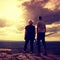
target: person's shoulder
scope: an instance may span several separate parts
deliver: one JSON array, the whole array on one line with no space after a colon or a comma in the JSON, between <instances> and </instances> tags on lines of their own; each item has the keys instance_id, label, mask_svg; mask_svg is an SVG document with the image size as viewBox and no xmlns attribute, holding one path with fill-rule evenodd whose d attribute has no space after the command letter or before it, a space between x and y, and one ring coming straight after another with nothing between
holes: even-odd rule
<instances>
[{"instance_id":1,"label":"person's shoulder","mask_svg":"<svg viewBox=\"0 0 60 60\"><path fill-rule=\"evenodd\" d=\"M34 24L33 27L35 28Z\"/></svg>"},{"instance_id":2,"label":"person's shoulder","mask_svg":"<svg viewBox=\"0 0 60 60\"><path fill-rule=\"evenodd\" d=\"M39 21L38 20L37 25L41 24L41 21Z\"/></svg>"},{"instance_id":3,"label":"person's shoulder","mask_svg":"<svg viewBox=\"0 0 60 60\"><path fill-rule=\"evenodd\" d=\"M47 24L43 21L41 22L45 25Z\"/></svg>"},{"instance_id":4,"label":"person's shoulder","mask_svg":"<svg viewBox=\"0 0 60 60\"><path fill-rule=\"evenodd\" d=\"M39 21L35 22L38 24L39 24Z\"/></svg>"},{"instance_id":5,"label":"person's shoulder","mask_svg":"<svg viewBox=\"0 0 60 60\"><path fill-rule=\"evenodd\" d=\"M29 27L29 25L27 25L26 24L25 29Z\"/></svg>"},{"instance_id":6,"label":"person's shoulder","mask_svg":"<svg viewBox=\"0 0 60 60\"><path fill-rule=\"evenodd\" d=\"M35 27L35 25L33 25L31 26Z\"/></svg>"},{"instance_id":7,"label":"person's shoulder","mask_svg":"<svg viewBox=\"0 0 60 60\"><path fill-rule=\"evenodd\" d=\"M28 25L24 26L26 27L30 26Z\"/></svg>"}]
</instances>

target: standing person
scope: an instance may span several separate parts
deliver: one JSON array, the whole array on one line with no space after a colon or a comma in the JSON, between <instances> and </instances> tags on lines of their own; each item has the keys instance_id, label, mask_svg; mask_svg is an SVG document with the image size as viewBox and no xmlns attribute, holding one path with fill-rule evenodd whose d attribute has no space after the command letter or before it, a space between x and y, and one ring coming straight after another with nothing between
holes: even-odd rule
<instances>
[{"instance_id":1,"label":"standing person","mask_svg":"<svg viewBox=\"0 0 60 60\"><path fill-rule=\"evenodd\" d=\"M25 43L24 48L24 52L26 52L27 46L30 41L30 52L33 53L33 47L35 36L35 26L33 25L33 21L31 20L27 23L29 23L25 28Z\"/></svg>"},{"instance_id":2,"label":"standing person","mask_svg":"<svg viewBox=\"0 0 60 60\"><path fill-rule=\"evenodd\" d=\"M47 55L46 47L45 38L46 26L44 22L43 21L41 16L39 16L39 20L37 24L37 48L39 56L41 52L41 46L40 44L41 40L44 47L45 52L44 55Z\"/></svg>"}]
</instances>

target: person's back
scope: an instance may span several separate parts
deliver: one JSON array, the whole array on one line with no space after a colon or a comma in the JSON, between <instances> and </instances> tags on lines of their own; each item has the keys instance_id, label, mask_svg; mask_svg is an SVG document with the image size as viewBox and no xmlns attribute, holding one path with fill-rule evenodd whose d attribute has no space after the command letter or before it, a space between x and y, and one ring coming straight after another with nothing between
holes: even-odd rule
<instances>
[{"instance_id":1,"label":"person's back","mask_svg":"<svg viewBox=\"0 0 60 60\"><path fill-rule=\"evenodd\" d=\"M41 32L46 32L46 27L44 22L43 21L39 21L37 24L37 29L38 27L37 31L38 33Z\"/></svg>"},{"instance_id":2,"label":"person's back","mask_svg":"<svg viewBox=\"0 0 60 60\"><path fill-rule=\"evenodd\" d=\"M27 46L30 40L30 51L33 52L33 45L35 37L35 26L34 26L32 21L29 21L29 23L25 28L25 40L24 51L26 51L27 47Z\"/></svg>"},{"instance_id":3,"label":"person's back","mask_svg":"<svg viewBox=\"0 0 60 60\"><path fill-rule=\"evenodd\" d=\"M29 26L26 26L25 30L26 28L26 39L33 39L35 36L35 26L31 25L27 25Z\"/></svg>"},{"instance_id":4,"label":"person's back","mask_svg":"<svg viewBox=\"0 0 60 60\"><path fill-rule=\"evenodd\" d=\"M26 25L27 34L30 34L31 35L35 33L34 31L35 27L32 25L28 25L27 27Z\"/></svg>"},{"instance_id":5,"label":"person's back","mask_svg":"<svg viewBox=\"0 0 60 60\"><path fill-rule=\"evenodd\" d=\"M41 48L40 41L42 40L43 45L45 50L45 53L43 54L47 55L46 47L45 38L46 27L44 21L43 23L42 18L43 17L39 16L39 22L37 24L37 44L38 48L37 46L38 52L39 55L41 52Z\"/></svg>"}]
</instances>

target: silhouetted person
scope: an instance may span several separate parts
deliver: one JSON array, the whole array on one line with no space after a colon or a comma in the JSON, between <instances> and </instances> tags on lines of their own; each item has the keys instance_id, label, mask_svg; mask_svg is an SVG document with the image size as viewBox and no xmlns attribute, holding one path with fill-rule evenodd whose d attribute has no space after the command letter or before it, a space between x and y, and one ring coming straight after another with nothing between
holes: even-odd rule
<instances>
[{"instance_id":1,"label":"silhouetted person","mask_svg":"<svg viewBox=\"0 0 60 60\"><path fill-rule=\"evenodd\" d=\"M35 26L33 25L33 21L31 20L30 19L29 23L25 28L25 41L24 50L26 53L27 46L30 41L30 52L33 53L33 47L35 36Z\"/></svg>"},{"instance_id":2,"label":"silhouetted person","mask_svg":"<svg viewBox=\"0 0 60 60\"><path fill-rule=\"evenodd\" d=\"M42 18L43 17L39 16L39 20L37 24L37 50L39 51L37 51L39 55L41 52L41 46L40 42L42 41L42 43L44 47L45 52L44 55L47 55L46 47L45 38L46 26L44 22L43 23Z\"/></svg>"}]
</instances>

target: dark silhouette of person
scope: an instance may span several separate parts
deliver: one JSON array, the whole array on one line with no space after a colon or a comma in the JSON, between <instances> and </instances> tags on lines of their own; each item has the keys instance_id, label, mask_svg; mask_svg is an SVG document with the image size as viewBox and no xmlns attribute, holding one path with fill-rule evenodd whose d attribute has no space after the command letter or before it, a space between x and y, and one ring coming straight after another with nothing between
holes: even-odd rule
<instances>
[{"instance_id":1,"label":"dark silhouette of person","mask_svg":"<svg viewBox=\"0 0 60 60\"><path fill-rule=\"evenodd\" d=\"M31 20L27 23L29 23L25 28L25 43L24 48L24 52L26 52L28 43L30 42L30 52L33 53L33 47L35 36L35 26L33 25L33 21Z\"/></svg>"},{"instance_id":2,"label":"dark silhouette of person","mask_svg":"<svg viewBox=\"0 0 60 60\"><path fill-rule=\"evenodd\" d=\"M45 40L45 38L46 26L44 22L45 21L43 21L41 16L39 16L39 20L37 24L37 51L39 55L41 52L41 44L40 44L42 40L42 43L44 47L44 52L45 50L44 55L47 55L46 45Z\"/></svg>"}]
</instances>

